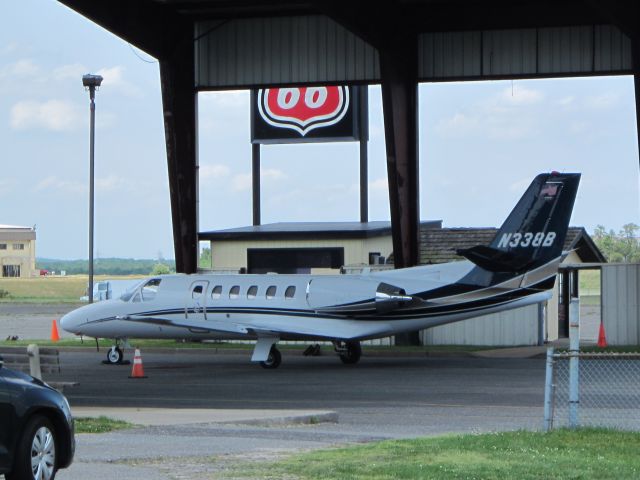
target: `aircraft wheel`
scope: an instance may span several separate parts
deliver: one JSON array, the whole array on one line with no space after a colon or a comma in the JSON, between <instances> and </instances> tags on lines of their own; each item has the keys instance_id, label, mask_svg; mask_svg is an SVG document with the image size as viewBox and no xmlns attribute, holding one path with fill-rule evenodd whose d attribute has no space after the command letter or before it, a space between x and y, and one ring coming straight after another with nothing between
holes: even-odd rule
<instances>
[{"instance_id":1,"label":"aircraft wheel","mask_svg":"<svg viewBox=\"0 0 640 480\"><path fill-rule=\"evenodd\" d=\"M107 361L111 364L118 364L122 363L123 357L123 351L117 346L113 346L108 350L107 355Z\"/></svg>"},{"instance_id":2,"label":"aircraft wheel","mask_svg":"<svg viewBox=\"0 0 640 480\"><path fill-rule=\"evenodd\" d=\"M346 342L346 350L340 353L339 356L341 360L344 364L355 364L359 361L362 352L360 342Z\"/></svg>"},{"instance_id":3,"label":"aircraft wheel","mask_svg":"<svg viewBox=\"0 0 640 480\"><path fill-rule=\"evenodd\" d=\"M281 354L278 349L274 346L272 346L267 360L260 362L261 366L266 369L276 369L281 363Z\"/></svg>"}]
</instances>

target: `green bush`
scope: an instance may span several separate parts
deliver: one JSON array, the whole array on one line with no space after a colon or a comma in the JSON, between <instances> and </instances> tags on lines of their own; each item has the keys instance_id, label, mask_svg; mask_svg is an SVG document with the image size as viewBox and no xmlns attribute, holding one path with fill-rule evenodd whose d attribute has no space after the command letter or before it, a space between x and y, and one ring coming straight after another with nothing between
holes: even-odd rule
<instances>
[{"instance_id":1,"label":"green bush","mask_svg":"<svg viewBox=\"0 0 640 480\"><path fill-rule=\"evenodd\" d=\"M2 289L0 289L0 299L9 298L10 296L9 291Z\"/></svg>"}]
</instances>

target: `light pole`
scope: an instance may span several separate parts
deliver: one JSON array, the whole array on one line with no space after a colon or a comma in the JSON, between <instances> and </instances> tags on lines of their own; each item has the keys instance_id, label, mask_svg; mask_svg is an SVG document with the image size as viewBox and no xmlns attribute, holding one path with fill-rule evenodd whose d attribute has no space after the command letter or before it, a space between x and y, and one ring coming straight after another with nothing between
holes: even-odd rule
<instances>
[{"instance_id":1,"label":"light pole","mask_svg":"<svg viewBox=\"0 0 640 480\"><path fill-rule=\"evenodd\" d=\"M95 91L101 84L103 77L99 75L86 74L82 78L83 86L89 91L90 99L90 169L89 208L89 271L88 294L88 299L89 303L93 303L93 292L94 260L94 154L95 132Z\"/></svg>"}]
</instances>

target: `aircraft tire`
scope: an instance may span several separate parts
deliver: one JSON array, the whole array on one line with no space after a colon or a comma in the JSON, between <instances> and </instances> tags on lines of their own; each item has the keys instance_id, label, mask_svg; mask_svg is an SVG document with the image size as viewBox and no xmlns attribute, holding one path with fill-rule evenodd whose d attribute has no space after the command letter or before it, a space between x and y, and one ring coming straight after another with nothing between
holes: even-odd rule
<instances>
[{"instance_id":1,"label":"aircraft tire","mask_svg":"<svg viewBox=\"0 0 640 480\"><path fill-rule=\"evenodd\" d=\"M261 366L266 369L274 369L278 368L281 363L281 354L278 349L274 346L272 346L267 360L260 362Z\"/></svg>"},{"instance_id":2,"label":"aircraft tire","mask_svg":"<svg viewBox=\"0 0 640 480\"><path fill-rule=\"evenodd\" d=\"M114 346L107 351L107 359L108 363L113 364L118 364L122 363L123 359L123 350L116 346Z\"/></svg>"},{"instance_id":3,"label":"aircraft tire","mask_svg":"<svg viewBox=\"0 0 640 480\"><path fill-rule=\"evenodd\" d=\"M356 364L360 359L362 352L360 342L354 341L356 342L346 342L346 351L339 354L341 361L345 364Z\"/></svg>"}]
</instances>

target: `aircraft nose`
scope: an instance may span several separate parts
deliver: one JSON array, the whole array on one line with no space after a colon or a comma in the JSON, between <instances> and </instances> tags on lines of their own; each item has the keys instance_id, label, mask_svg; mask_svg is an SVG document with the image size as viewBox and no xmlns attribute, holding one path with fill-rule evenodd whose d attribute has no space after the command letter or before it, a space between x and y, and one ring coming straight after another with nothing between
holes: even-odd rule
<instances>
[{"instance_id":1,"label":"aircraft nose","mask_svg":"<svg viewBox=\"0 0 640 480\"><path fill-rule=\"evenodd\" d=\"M70 333L77 333L79 327L81 323L80 315L77 312L73 311L64 315L60 320L60 325L62 329Z\"/></svg>"}]
</instances>

